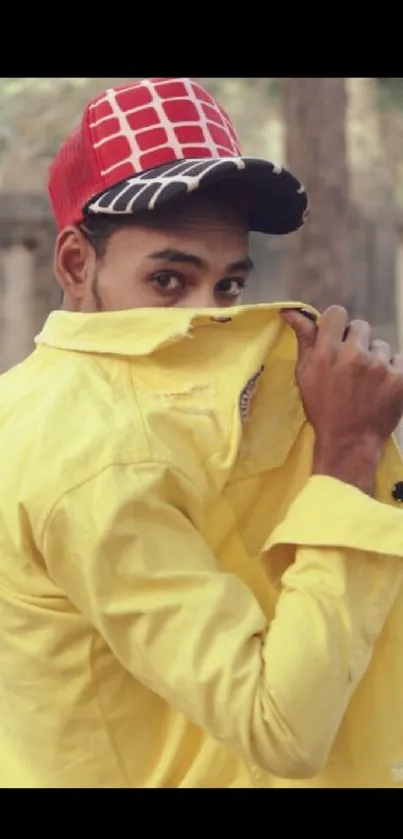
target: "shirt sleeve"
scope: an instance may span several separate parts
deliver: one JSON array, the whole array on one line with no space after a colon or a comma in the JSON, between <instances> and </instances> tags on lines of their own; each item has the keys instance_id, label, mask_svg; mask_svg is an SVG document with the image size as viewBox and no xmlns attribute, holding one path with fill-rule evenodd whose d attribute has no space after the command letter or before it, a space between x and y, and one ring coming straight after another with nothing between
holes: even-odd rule
<instances>
[{"instance_id":1,"label":"shirt sleeve","mask_svg":"<svg viewBox=\"0 0 403 839\"><path fill-rule=\"evenodd\" d=\"M383 539L367 540L365 546L347 545L341 528L333 545L325 545L311 515L311 530L301 531L313 490L303 490L266 551L286 540L297 545L294 564L284 573L276 613L266 617L253 594L238 576L223 571L195 525L201 504L200 491L183 475L166 466L155 464L115 465L64 496L49 514L41 534L41 549L51 577L103 637L121 664L138 680L205 731L247 760L278 776L302 778L314 775L322 768L350 698L371 657L372 647L391 606L391 597L378 592L377 632L367 633L374 607L372 596L382 566L395 590L402 577L402 562L394 556L380 560L377 554ZM360 492L355 511L350 509L348 486L345 497L351 531L364 509ZM332 479L326 489L328 506L332 506L332 493L344 493ZM378 525L381 529L383 510L379 503ZM385 524L390 513L399 514L385 507Z\"/></svg>"}]
</instances>

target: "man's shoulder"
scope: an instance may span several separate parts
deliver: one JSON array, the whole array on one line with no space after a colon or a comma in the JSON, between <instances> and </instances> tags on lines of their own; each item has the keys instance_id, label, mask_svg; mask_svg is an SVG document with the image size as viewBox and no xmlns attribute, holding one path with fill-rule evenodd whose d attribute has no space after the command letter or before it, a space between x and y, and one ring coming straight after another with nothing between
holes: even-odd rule
<instances>
[{"instance_id":1,"label":"man's shoulder","mask_svg":"<svg viewBox=\"0 0 403 839\"><path fill-rule=\"evenodd\" d=\"M124 384L114 377L109 380L98 365L87 361L88 357L81 356L75 360L72 354L66 354L62 359L53 355L44 359L37 350L24 361L0 376L0 439L8 424L17 425L20 430L25 426L30 439L43 435L44 424L48 433L59 435L62 428L67 432L82 432L86 425L93 424L93 432L96 433L97 427L104 431L105 424L116 411L118 397L125 391ZM16 435L16 442L21 442L21 436ZM34 419L41 422L41 427L34 423ZM123 403L119 400L120 410Z\"/></svg>"},{"instance_id":2,"label":"man's shoulder","mask_svg":"<svg viewBox=\"0 0 403 839\"><path fill-rule=\"evenodd\" d=\"M147 459L147 443L133 392L127 385L124 374L108 376L107 367L71 357L57 362L52 370L47 359L45 364L39 353L35 353L24 362L0 377L0 457L13 465L12 471L8 469L7 482L10 492L14 484L29 497L62 494L114 462L124 459Z\"/></svg>"}]
</instances>

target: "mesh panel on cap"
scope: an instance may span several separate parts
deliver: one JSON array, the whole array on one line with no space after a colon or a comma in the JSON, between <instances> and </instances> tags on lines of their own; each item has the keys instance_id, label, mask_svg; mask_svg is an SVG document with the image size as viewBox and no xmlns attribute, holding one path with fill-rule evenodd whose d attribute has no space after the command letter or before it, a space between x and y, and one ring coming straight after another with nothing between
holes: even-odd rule
<instances>
[{"instance_id":1,"label":"mesh panel on cap","mask_svg":"<svg viewBox=\"0 0 403 839\"><path fill-rule=\"evenodd\" d=\"M89 193L94 194L101 191L105 185L95 161L93 149L88 136L84 116L82 123L61 147L55 160L50 169L50 175L48 185L49 196L58 227L61 228L69 224L76 223L82 220L82 209L88 198Z\"/></svg>"}]
</instances>

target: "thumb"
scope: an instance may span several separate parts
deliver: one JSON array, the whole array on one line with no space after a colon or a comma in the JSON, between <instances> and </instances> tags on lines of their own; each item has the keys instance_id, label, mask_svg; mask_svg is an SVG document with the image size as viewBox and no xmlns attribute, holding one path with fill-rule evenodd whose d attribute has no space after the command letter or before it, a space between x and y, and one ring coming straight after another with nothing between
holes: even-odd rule
<instances>
[{"instance_id":1,"label":"thumb","mask_svg":"<svg viewBox=\"0 0 403 839\"><path fill-rule=\"evenodd\" d=\"M294 332L298 341L299 357L315 344L317 333L317 326L315 317L311 312L292 309L285 309L280 312L283 319L290 325Z\"/></svg>"}]
</instances>

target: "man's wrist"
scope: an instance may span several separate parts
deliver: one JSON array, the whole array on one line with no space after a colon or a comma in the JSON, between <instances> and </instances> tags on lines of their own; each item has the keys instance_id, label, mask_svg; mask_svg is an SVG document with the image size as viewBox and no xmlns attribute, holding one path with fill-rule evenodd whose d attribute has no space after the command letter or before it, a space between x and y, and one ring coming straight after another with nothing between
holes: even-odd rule
<instances>
[{"instance_id":1,"label":"man's wrist","mask_svg":"<svg viewBox=\"0 0 403 839\"><path fill-rule=\"evenodd\" d=\"M314 447L312 470L312 475L326 475L356 487L371 497L374 493L376 472L380 461L382 452L382 443L372 438L363 438L359 440L325 439L316 439Z\"/></svg>"}]
</instances>

